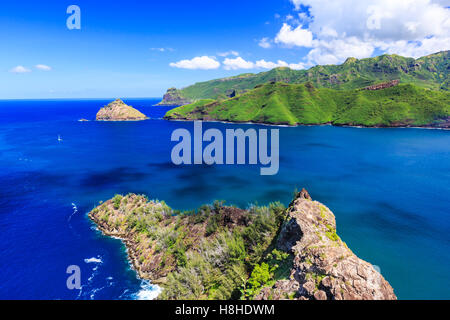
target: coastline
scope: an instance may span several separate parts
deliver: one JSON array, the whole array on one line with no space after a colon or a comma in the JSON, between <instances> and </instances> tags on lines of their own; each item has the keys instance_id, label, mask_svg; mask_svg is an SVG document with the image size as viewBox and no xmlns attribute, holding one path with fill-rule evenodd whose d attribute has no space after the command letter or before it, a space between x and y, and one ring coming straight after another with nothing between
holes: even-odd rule
<instances>
[{"instance_id":1,"label":"coastline","mask_svg":"<svg viewBox=\"0 0 450 320\"><path fill-rule=\"evenodd\" d=\"M193 119L177 118L167 118L163 117L162 120L173 121L192 122L196 121L200 121L208 123L238 124L256 125L260 125L274 127L303 127L324 126L328 126L348 128L357 128L380 129L418 129L441 130L450 130L450 126L446 127L442 127L426 125L420 126L401 126L403 125L395 126L380 125L372 126L360 125L338 124L334 124L330 122L326 123L310 124L302 124L300 123L295 125L283 124L274 124L261 122L249 121L236 121L214 120Z\"/></svg>"},{"instance_id":2,"label":"coastline","mask_svg":"<svg viewBox=\"0 0 450 320\"><path fill-rule=\"evenodd\" d=\"M124 244L127 260L131 267L136 273L137 279L143 280L150 281L152 285L158 285L164 282L164 279L161 280L152 278L151 275L141 270L139 259L137 255L137 251L132 249L136 247L136 243L132 239L133 234L131 233L128 234L111 231L103 225L103 223L93 215L91 210L87 215L98 231L100 231L103 236L113 238L121 241Z\"/></svg>"},{"instance_id":3,"label":"coastline","mask_svg":"<svg viewBox=\"0 0 450 320\"><path fill-rule=\"evenodd\" d=\"M126 197L118 195L93 209L88 215L103 235L121 240L125 245L127 257L139 280L148 280L159 288L158 295L163 292L161 299L168 300L190 299L203 300L232 300L234 289L249 285L251 289L239 296L247 300L284 300L288 299L311 300L386 300L397 299L391 286L371 264L357 257L336 233L335 215L324 205L311 199L305 188L295 196L288 208L276 203L268 207L270 211L269 218L259 218L257 214L235 207L225 207L218 203L208 207L202 206L203 210L192 215L176 214L162 202L149 201L144 197L129 193ZM259 263L270 264L277 276L258 285L251 281L255 271L259 268ZM171 246L155 249L161 242L167 240L168 231L178 238L170 240L172 244L190 243L182 255ZM256 235L265 230L261 254L251 249L254 239L248 231L253 230ZM238 260L233 260L232 256L215 255L217 250L231 253L229 246L234 246L243 241ZM228 291L217 291L211 283L211 276L218 281L219 286L232 285ZM239 267L239 277L220 277ZM257 219L273 219L268 229ZM187 274L195 276L196 281L185 280ZM243 269L245 261L254 263ZM215 221L215 228L211 229L211 221ZM167 255L173 254L172 258L166 259ZM300 276L291 277L294 273ZM262 245L258 241L254 245ZM200 266L202 271L196 270Z\"/></svg>"}]
</instances>

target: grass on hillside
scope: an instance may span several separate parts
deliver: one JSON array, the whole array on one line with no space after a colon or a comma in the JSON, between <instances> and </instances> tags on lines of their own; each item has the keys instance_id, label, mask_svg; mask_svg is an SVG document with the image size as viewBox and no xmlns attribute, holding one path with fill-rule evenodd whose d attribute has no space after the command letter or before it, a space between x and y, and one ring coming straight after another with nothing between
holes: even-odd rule
<instances>
[{"instance_id":1,"label":"grass on hillside","mask_svg":"<svg viewBox=\"0 0 450 320\"><path fill-rule=\"evenodd\" d=\"M167 119L208 120L215 120L237 122L247 122L294 125L299 124L320 124L331 123L337 125L392 126L417 125L429 125L436 121L450 116L450 93L446 91L437 91L426 89L410 84L402 84L398 86L376 91L362 90L335 90L327 88L316 88L310 83L302 84L268 83L230 99L222 100L203 100L171 110L166 115Z\"/></svg>"}]
</instances>

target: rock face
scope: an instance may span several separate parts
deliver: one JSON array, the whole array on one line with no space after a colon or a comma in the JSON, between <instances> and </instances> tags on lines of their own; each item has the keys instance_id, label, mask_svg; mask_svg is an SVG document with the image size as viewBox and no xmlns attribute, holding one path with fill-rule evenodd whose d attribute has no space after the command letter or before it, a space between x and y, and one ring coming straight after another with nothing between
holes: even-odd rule
<instances>
[{"instance_id":1,"label":"rock face","mask_svg":"<svg viewBox=\"0 0 450 320\"><path fill-rule=\"evenodd\" d=\"M148 119L148 117L144 114L130 106L126 105L121 99L117 99L99 110L96 116L96 121L135 121Z\"/></svg>"},{"instance_id":2,"label":"rock face","mask_svg":"<svg viewBox=\"0 0 450 320\"><path fill-rule=\"evenodd\" d=\"M192 103L192 101L182 96L181 92L175 88L169 88L166 93L163 97L163 100L159 103L156 105L163 106L179 106L188 104Z\"/></svg>"},{"instance_id":3,"label":"rock face","mask_svg":"<svg viewBox=\"0 0 450 320\"><path fill-rule=\"evenodd\" d=\"M294 298L304 300L387 300L396 299L393 289L387 281L374 268L371 264L358 258L336 234L336 224L334 215L327 207L318 202L312 200L307 191L302 190L288 208L288 216L281 229L277 244L279 249L292 252L294 256L293 267L291 271L290 279L277 281L273 287L263 289L256 299L284 299L285 295L295 293Z\"/></svg>"},{"instance_id":4,"label":"rock face","mask_svg":"<svg viewBox=\"0 0 450 320\"><path fill-rule=\"evenodd\" d=\"M398 80L393 80L391 81L374 85L363 88L363 90L368 90L372 91L376 90L380 90L396 86L401 82Z\"/></svg>"},{"instance_id":5,"label":"rock face","mask_svg":"<svg viewBox=\"0 0 450 320\"><path fill-rule=\"evenodd\" d=\"M141 278L148 279L164 288L161 299L234 299L238 298L268 300L285 299L316 300L371 300L396 299L392 287L371 264L358 258L337 235L335 217L327 207L311 199L306 190L301 190L286 210L282 204L272 204L267 207L244 210L234 207L228 207L219 202L212 205L205 205L194 211L185 213L176 212L163 202L150 200L143 196L132 194L124 196L117 195L92 210L88 215L104 234L122 239L125 243L130 260ZM235 297L235 292L242 293Z\"/></svg>"}]
</instances>

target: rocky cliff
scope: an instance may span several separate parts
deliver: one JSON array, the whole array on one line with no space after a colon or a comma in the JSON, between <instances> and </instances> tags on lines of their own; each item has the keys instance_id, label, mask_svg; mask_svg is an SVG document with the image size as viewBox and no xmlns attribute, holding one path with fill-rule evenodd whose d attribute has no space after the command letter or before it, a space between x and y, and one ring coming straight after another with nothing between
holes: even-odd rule
<instances>
[{"instance_id":1,"label":"rocky cliff","mask_svg":"<svg viewBox=\"0 0 450 320\"><path fill-rule=\"evenodd\" d=\"M398 80L393 80L391 81L382 83L374 85L368 86L362 89L363 90L369 90L373 91L376 90L380 90L388 88L399 85L400 81Z\"/></svg>"},{"instance_id":2,"label":"rocky cliff","mask_svg":"<svg viewBox=\"0 0 450 320\"><path fill-rule=\"evenodd\" d=\"M90 212L89 216L104 234L121 238L127 247L129 256L140 277L151 280L164 288L159 299L304 299L312 300L373 299L396 299L393 289L371 264L360 259L349 249L336 233L336 222L333 214L328 208L316 201L312 201L307 192L302 190L287 209L278 202L265 207L252 207L247 210L226 206L219 202L188 212L178 212L167 206L164 202L150 201L145 197L132 194L125 196L118 195L102 204Z\"/></svg>"},{"instance_id":3,"label":"rocky cliff","mask_svg":"<svg viewBox=\"0 0 450 320\"><path fill-rule=\"evenodd\" d=\"M290 273L289 279L277 281L272 287L264 288L256 298L261 299L284 299L286 292L296 292L297 299L332 300L387 300L396 299L393 289L378 271L369 263L358 258L339 237L336 232L336 223L334 215L328 208L317 201L313 201L304 189L291 204L287 211L287 217L281 228L281 232L277 241L277 247L282 250L291 252L294 256L293 266Z\"/></svg>"},{"instance_id":4,"label":"rocky cliff","mask_svg":"<svg viewBox=\"0 0 450 320\"><path fill-rule=\"evenodd\" d=\"M179 90L175 88L169 88L166 93L163 97L163 100L159 103L156 105L163 106L180 106L192 103L193 101L184 97L183 96L180 90Z\"/></svg>"},{"instance_id":5,"label":"rocky cliff","mask_svg":"<svg viewBox=\"0 0 450 320\"><path fill-rule=\"evenodd\" d=\"M122 100L118 99L105 106L99 110L96 116L96 121L133 121L149 119L146 115L134 108L125 104Z\"/></svg>"}]
</instances>

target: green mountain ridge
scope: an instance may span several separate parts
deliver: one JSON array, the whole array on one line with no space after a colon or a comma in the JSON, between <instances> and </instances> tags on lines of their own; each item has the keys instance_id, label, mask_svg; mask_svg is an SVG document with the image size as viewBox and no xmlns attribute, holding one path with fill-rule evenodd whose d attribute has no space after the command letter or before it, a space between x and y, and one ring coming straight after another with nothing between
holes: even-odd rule
<instances>
[{"instance_id":1,"label":"green mountain ridge","mask_svg":"<svg viewBox=\"0 0 450 320\"><path fill-rule=\"evenodd\" d=\"M182 106L171 110L165 115L165 119L194 120L241 122L248 122L285 125L309 125L322 124L345 125L377 127L395 127L424 126L450 128L450 92L442 90L431 90L412 84L403 84L380 90L363 90L359 89L339 90L327 88L316 88L312 83L300 84L289 84L281 82L270 82L240 95L224 100L204 99L189 105Z\"/></svg>"},{"instance_id":2,"label":"green mountain ridge","mask_svg":"<svg viewBox=\"0 0 450 320\"><path fill-rule=\"evenodd\" d=\"M256 74L248 73L232 77L200 82L179 90L171 88L159 105L181 105L194 102L203 99L226 99L246 92L258 85L270 82L283 82L291 84L298 84L310 82L317 88L327 88L339 90L356 89L379 83L397 79L402 83L411 83L424 88L449 91L450 87L449 75L450 65L450 51L444 51L417 59L404 57L397 55L382 55L377 57L363 59L349 58L342 65L319 65L306 70L293 70L286 67L276 68L272 70Z\"/></svg>"}]
</instances>

